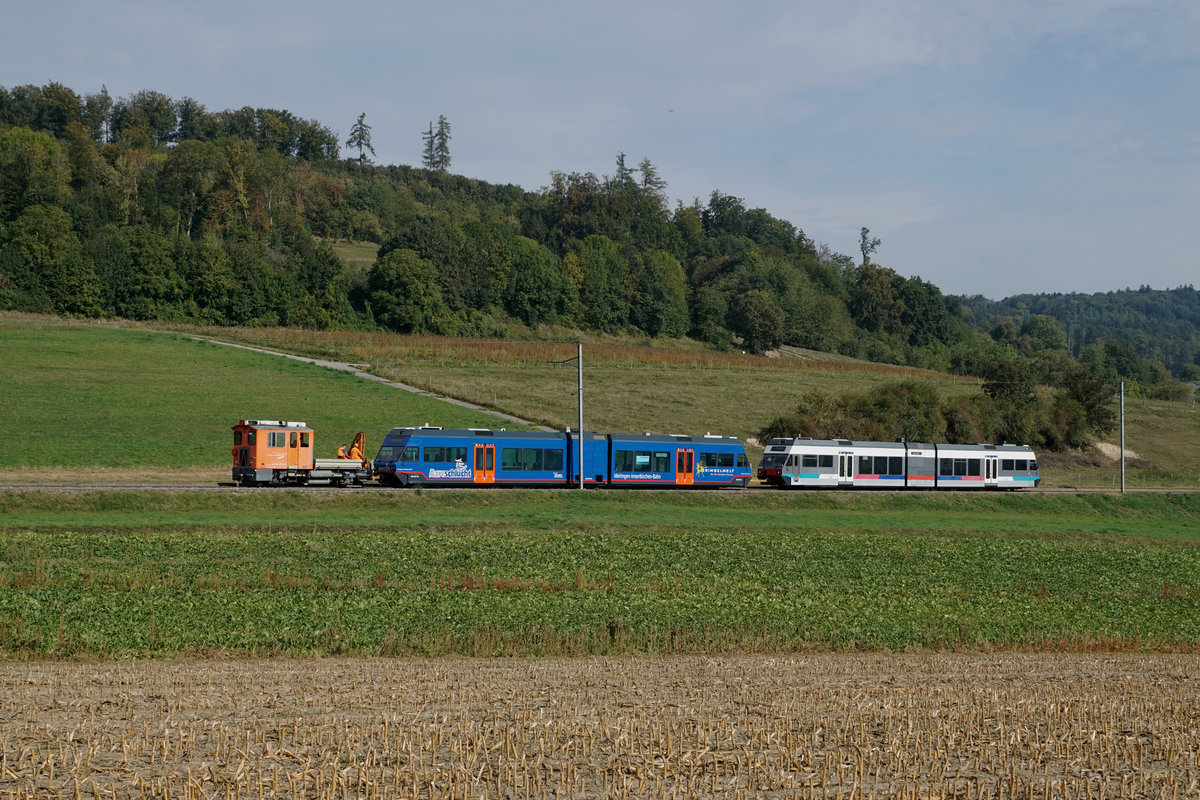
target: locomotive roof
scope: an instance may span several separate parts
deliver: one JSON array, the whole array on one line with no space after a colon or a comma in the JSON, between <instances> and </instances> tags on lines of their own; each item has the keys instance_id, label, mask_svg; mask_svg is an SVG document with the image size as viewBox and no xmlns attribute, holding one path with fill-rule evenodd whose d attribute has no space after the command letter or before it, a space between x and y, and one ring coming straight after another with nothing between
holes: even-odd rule
<instances>
[{"instance_id":1,"label":"locomotive roof","mask_svg":"<svg viewBox=\"0 0 1200 800\"><path fill-rule=\"evenodd\" d=\"M234 427L235 429L244 427L253 428L273 428L313 432L313 429L308 426L306 422L298 421L264 420L240 420Z\"/></svg>"}]
</instances>

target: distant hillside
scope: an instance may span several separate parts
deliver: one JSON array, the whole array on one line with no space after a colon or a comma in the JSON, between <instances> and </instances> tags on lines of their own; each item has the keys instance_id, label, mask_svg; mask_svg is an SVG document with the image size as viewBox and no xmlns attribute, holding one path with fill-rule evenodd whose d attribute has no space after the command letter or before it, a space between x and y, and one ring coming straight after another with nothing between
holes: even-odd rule
<instances>
[{"instance_id":1,"label":"distant hillside","mask_svg":"<svg viewBox=\"0 0 1200 800\"><path fill-rule=\"evenodd\" d=\"M0 87L0 309L85 317L112 317L232 326L375 330L479 338L531 337L539 328L663 339L690 337L720 350L759 353L790 347L968 375L1011 374L1057 387L1076 380L1065 345L1070 340L1076 353L1111 332L1112 308L1088 312L1065 331L1034 309L965 308L981 335L963 320L963 304L917 276L907 277L873 261L881 242L864 226L854 258L817 244L798 226L714 188L707 200L670 206L665 181L648 157L634 164L618 151L611 176L553 170L538 192L450 174L449 131L421 166L371 164L370 127L361 115L343 144L327 125L270 107L210 111L197 101L147 90L119 99L52 84ZM1190 328L1162 328L1130 343L1181 373L1195 363L1195 292L1190 290L1190 314L1147 312L1152 319L1191 319ZM1088 359L1088 367L1107 380L1133 377L1143 386L1163 386L1171 377L1117 350ZM996 336L992 319L1034 315L1028 330L1003 326Z\"/></svg>"},{"instance_id":2,"label":"distant hillside","mask_svg":"<svg viewBox=\"0 0 1200 800\"><path fill-rule=\"evenodd\" d=\"M1057 321L1066 335L1068 351L1078 358L1088 346L1104 340L1128 345L1140 356L1160 361L1176 376L1189 380L1200 380L1200 292L1189 285L1170 290L1154 290L1147 287L1095 294L1022 294L995 301L979 296L961 298L964 319L978 331L989 332L1007 318L1019 325L1031 316L1045 315Z\"/></svg>"}]
</instances>

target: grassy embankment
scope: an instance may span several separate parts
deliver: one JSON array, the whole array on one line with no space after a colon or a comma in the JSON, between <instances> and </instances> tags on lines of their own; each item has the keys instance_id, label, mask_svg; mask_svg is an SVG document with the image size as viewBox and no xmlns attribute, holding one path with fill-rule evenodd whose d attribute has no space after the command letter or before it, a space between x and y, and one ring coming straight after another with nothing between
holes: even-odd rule
<instances>
[{"instance_id":1,"label":"grassy embankment","mask_svg":"<svg viewBox=\"0 0 1200 800\"><path fill-rule=\"evenodd\" d=\"M20 657L168 655L184 652L525 655L642 652L784 652L812 649L996 648L1193 650L1200 641L1200 495L906 496L841 494L499 491L325 492L239 490L222 493L0 493L0 653Z\"/></svg>"},{"instance_id":2,"label":"grassy embankment","mask_svg":"<svg viewBox=\"0 0 1200 800\"><path fill-rule=\"evenodd\" d=\"M709 352L685 342L631 344L600 338L585 342L585 425L593 429L629 432L721 433L749 440L769 420L794 408L797 397L816 386L835 392L863 392L881 383L908 380L930 381L945 399L980 392L977 380L918 370L805 353L810 357L778 359ZM366 364L372 372L559 428L576 424L576 372L574 366L551 363L575 357L575 345L561 342L504 341L470 342L429 337L405 337L354 332L298 332L263 329L207 329L210 335L275 348ZM1193 398L1180 403L1130 398L1127 403L1127 487L1200 487L1200 411ZM1040 454L1045 486L1118 488L1120 467L1112 446L1107 453ZM748 451L756 462L762 450L748 441ZM1109 446L1120 442L1118 430L1107 438Z\"/></svg>"},{"instance_id":3,"label":"grassy embankment","mask_svg":"<svg viewBox=\"0 0 1200 800\"><path fill-rule=\"evenodd\" d=\"M408 424L491 427L498 418L359 379L349 374L275 357L193 340L182 335L100 324L0 315L0 408L0 480L140 480L215 481L229 479L231 425L243 418L303 420L315 427L318 455L330 457L359 430L368 432L368 448L375 448L390 426Z\"/></svg>"}]
</instances>

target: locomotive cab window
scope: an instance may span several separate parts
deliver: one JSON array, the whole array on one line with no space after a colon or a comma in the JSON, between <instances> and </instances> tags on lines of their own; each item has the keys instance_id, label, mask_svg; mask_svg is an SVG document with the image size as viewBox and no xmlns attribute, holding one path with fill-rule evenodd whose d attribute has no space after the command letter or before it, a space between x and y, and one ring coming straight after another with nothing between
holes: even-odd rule
<instances>
[{"instance_id":1,"label":"locomotive cab window","mask_svg":"<svg viewBox=\"0 0 1200 800\"><path fill-rule=\"evenodd\" d=\"M256 431L251 430L247 432L247 445L252 446L256 445Z\"/></svg>"},{"instance_id":2,"label":"locomotive cab window","mask_svg":"<svg viewBox=\"0 0 1200 800\"><path fill-rule=\"evenodd\" d=\"M300 435L300 445L302 448L306 448L310 447L310 434L306 432L302 432Z\"/></svg>"},{"instance_id":3,"label":"locomotive cab window","mask_svg":"<svg viewBox=\"0 0 1200 800\"><path fill-rule=\"evenodd\" d=\"M233 432L234 438L234 445L239 447L242 443L242 431L238 430Z\"/></svg>"},{"instance_id":4,"label":"locomotive cab window","mask_svg":"<svg viewBox=\"0 0 1200 800\"><path fill-rule=\"evenodd\" d=\"M285 432L279 431L268 432L268 447L286 447L286 436Z\"/></svg>"}]
</instances>

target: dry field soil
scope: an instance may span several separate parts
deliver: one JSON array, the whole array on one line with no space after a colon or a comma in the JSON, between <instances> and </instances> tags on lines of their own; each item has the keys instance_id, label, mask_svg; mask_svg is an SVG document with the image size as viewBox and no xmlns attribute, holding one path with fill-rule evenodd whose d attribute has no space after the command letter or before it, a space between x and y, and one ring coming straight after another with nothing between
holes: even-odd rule
<instances>
[{"instance_id":1,"label":"dry field soil","mask_svg":"<svg viewBox=\"0 0 1200 800\"><path fill-rule=\"evenodd\" d=\"M1180 655L1004 654L818 654L789 657L687 657L553 660L278 659L83 663L0 663L0 798L261 798L265 797L576 798L679 797L766 798L1192 798L1200 791L1200 658Z\"/></svg>"}]
</instances>

